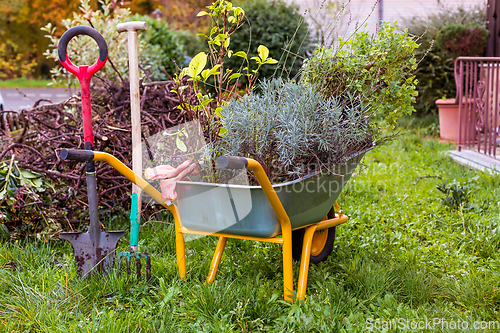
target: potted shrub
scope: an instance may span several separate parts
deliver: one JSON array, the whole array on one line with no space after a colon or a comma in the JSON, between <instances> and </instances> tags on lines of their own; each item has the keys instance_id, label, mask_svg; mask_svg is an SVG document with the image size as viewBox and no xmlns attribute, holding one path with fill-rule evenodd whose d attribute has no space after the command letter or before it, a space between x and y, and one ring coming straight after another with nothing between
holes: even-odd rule
<instances>
[{"instance_id":1,"label":"potted shrub","mask_svg":"<svg viewBox=\"0 0 500 333\"><path fill-rule=\"evenodd\" d=\"M215 193L222 188L213 183L235 184L233 171L214 168L216 159L223 155L251 158L261 164L270 181L280 188L288 184L307 183L312 178L341 176L334 181L338 187L327 200L335 199L366 150L393 138L391 130L402 115L412 113L416 94L415 79L416 60L414 54L417 44L407 31L398 31L393 24L383 23L375 36L360 30L347 40L340 39L337 45L319 47L314 55L303 64L301 80L276 79L260 81L258 89L247 89L248 93L239 97L227 98L232 89L219 89L213 98L202 94L201 87L210 75L224 84L226 67L216 62L222 57L216 57L211 69L204 69L213 52L195 56L190 65L181 75L190 76L199 100L196 104L185 103L181 105L186 111L197 115L200 123L199 130L184 129L162 135L162 140L170 140L172 144L162 144L163 148L179 146L175 151L184 150L185 156L176 155L171 161L172 168L180 168L186 159L199 165L197 179L191 178L195 183L179 182L179 208L185 214L191 213L188 207L212 200L214 205L205 205L204 217L218 216L220 212L206 213L221 203L208 193ZM253 229L255 224L245 227L246 220L241 220L254 213L253 209L238 215L236 226L224 225L225 233L240 228L263 237L271 237L275 227ZM258 64L256 70L230 74L229 79L246 75L251 83L255 82L256 71L263 65L276 63L264 46L258 46L258 57L250 58ZM323 206L305 214L309 219L313 213L323 217L332 210L333 201L309 202L309 206L319 203ZM203 133L208 145L200 150L197 145L181 144L180 140L197 142L196 132ZM332 231L321 235L326 244L332 244L335 233L332 226ZM331 249L326 246L318 252L316 260L324 260ZM247 65L252 65L245 52L234 52L233 56L242 57ZM253 185L257 185L254 173L244 173ZM179 100L182 100L182 80L178 80ZM185 223L199 223L199 219L186 217ZM301 244L301 234L294 234L294 243ZM311 199L311 194L300 196L300 203ZM229 35L225 33L211 38L215 41ZM297 215L289 211L292 226ZM219 227L218 220L205 225ZM223 206L229 210L237 208L232 204ZM194 200L183 207L183 200ZM263 229L270 234L263 236ZM196 225L193 229L207 226ZM290 209L295 209L293 202Z\"/></svg>"},{"instance_id":2,"label":"potted shrub","mask_svg":"<svg viewBox=\"0 0 500 333\"><path fill-rule=\"evenodd\" d=\"M436 47L444 57L455 59L460 56L467 56L476 57L484 55L487 42L488 32L484 27L476 25L465 25L452 23L444 26L438 32L436 36ZM459 138L460 127L459 104L455 98L444 99L439 99L435 102L438 108L439 117L440 133L441 139L457 142ZM462 122L466 120L465 113L462 114Z\"/></svg>"},{"instance_id":3,"label":"potted shrub","mask_svg":"<svg viewBox=\"0 0 500 333\"><path fill-rule=\"evenodd\" d=\"M225 67L222 63L212 62L213 69L204 69L209 59L224 60L220 57L212 57L213 51L198 54L176 80L176 89L182 102L183 77L190 77L199 100L195 103L181 103L181 109L198 117L205 137L210 147L210 158L213 162L220 155L230 155L252 158L261 163L270 179L276 183L289 181L313 172L330 170L334 166L344 163L349 156L393 138L391 130L402 115L413 113L417 82L414 73L417 65L414 52L418 45L406 30L401 32L392 23L382 23L376 35L359 30L348 39L340 38L335 45L319 47L311 58L304 61L300 80L265 80L260 83L259 89L247 88L248 94L241 96L231 93L236 85L231 85L231 79L246 75L251 83L255 83L257 71L264 65L278 63L270 55L269 50L262 45L258 47L258 57L250 58L259 65L249 73L249 66L244 69L247 73L224 73ZM202 86L211 76L215 76L217 93L213 96L203 95ZM248 65L252 65L245 52L229 51L230 44L212 42L211 47L221 47L223 52L233 52L233 56L244 58ZM226 38L231 32L222 34L213 29L212 36L207 37L209 41ZM217 88L226 84L226 89ZM204 165L210 167L210 163Z\"/></svg>"}]
</instances>

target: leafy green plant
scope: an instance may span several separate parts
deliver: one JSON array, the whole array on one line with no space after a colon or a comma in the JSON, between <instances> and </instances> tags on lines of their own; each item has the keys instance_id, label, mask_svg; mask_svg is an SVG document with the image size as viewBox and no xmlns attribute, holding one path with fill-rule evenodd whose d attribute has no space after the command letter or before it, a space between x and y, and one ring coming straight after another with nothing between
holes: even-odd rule
<instances>
[{"instance_id":1,"label":"leafy green plant","mask_svg":"<svg viewBox=\"0 0 500 333\"><path fill-rule=\"evenodd\" d=\"M365 104L354 96L350 96L349 103L345 103L338 97L327 98L315 91L313 87L304 87L293 81L283 81L279 79L261 82L261 93L252 92L236 100L231 101L222 107L220 121L226 132L221 139L215 142L212 151L217 154L251 157L259 162L273 182L296 178L319 169L327 170L336 164L344 162L348 156L370 146L372 142L365 116L367 109Z\"/></svg>"},{"instance_id":2,"label":"leafy green plant","mask_svg":"<svg viewBox=\"0 0 500 333\"><path fill-rule=\"evenodd\" d=\"M208 15L212 21L212 26L208 35L202 34L199 35L205 38L208 46L208 58L212 66L212 69L197 73L187 73L196 81L195 75L201 74L205 82L213 74L217 105L220 106L225 98L225 92L228 91L227 86L231 80L238 80L242 73L237 72L233 73L233 69L225 68L226 56L230 58L233 54L246 58L246 53L241 51L235 52L230 48L231 44L231 37L244 25L245 11L240 7L234 7L231 2L223 0L219 0L207 7L208 11L201 11L197 16L204 16ZM247 65L247 73L250 71ZM204 63L202 67L206 67Z\"/></svg>"},{"instance_id":3,"label":"leafy green plant","mask_svg":"<svg viewBox=\"0 0 500 333\"><path fill-rule=\"evenodd\" d=\"M246 10L246 23L231 38L231 45L236 50L243 50L250 56L256 49L258 45L265 45L269 50L269 54L278 61L277 66L267 66L259 71L260 78L281 77L293 78L299 73L303 60L313 52L314 48L308 25L304 20L296 4L291 4L281 0L277 1L255 0L244 0L238 3ZM225 62L229 68L243 68L249 65L239 58L232 57ZM243 76L239 82L244 86L249 80Z\"/></svg>"},{"instance_id":4,"label":"leafy green plant","mask_svg":"<svg viewBox=\"0 0 500 333\"><path fill-rule=\"evenodd\" d=\"M437 185L437 189L445 195L441 200L444 205L453 210L458 211L475 211L484 214L490 205L489 199L483 199L481 203L475 203L471 200L474 192L478 190L473 180L468 180L463 182L457 181L448 182L446 181ZM477 177L473 178L477 180Z\"/></svg>"},{"instance_id":5,"label":"leafy green plant","mask_svg":"<svg viewBox=\"0 0 500 333\"><path fill-rule=\"evenodd\" d=\"M17 201L15 197L18 189L25 186L32 187L39 191L43 191L44 187L39 175L29 171L19 168L15 162L15 155L12 155L10 163L0 162L0 200L5 200L6 205L14 205Z\"/></svg>"},{"instance_id":6,"label":"leafy green plant","mask_svg":"<svg viewBox=\"0 0 500 333\"><path fill-rule=\"evenodd\" d=\"M410 34L418 37L419 48L416 51L416 55L419 60L418 68L415 73L416 77L419 82L417 87L418 95L415 105L416 113L419 116L437 112L436 100L444 97L449 98L454 98L456 93L454 74L454 59L447 54L443 54L442 49L435 45L437 34L443 27L452 24L458 24L464 26L480 26L484 27L486 24L486 8L484 4L480 4L473 7L456 6L452 7L440 7L438 11L430 13L426 16L420 15L412 17L403 22L403 26L407 27Z\"/></svg>"},{"instance_id":7,"label":"leafy green plant","mask_svg":"<svg viewBox=\"0 0 500 333\"><path fill-rule=\"evenodd\" d=\"M366 31L356 31L353 36L346 40L339 36L339 46L335 48L331 46L322 47L315 51L315 55L310 59L306 61L302 69L302 83L313 87L328 97L340 97L353 94L365 102L371 111L366 115L370 118L371 130L376 138L386 130L394 126L398 118L406 114L411 114L414 110L412 104L415 100L417 80L413 74L417 66L414 54L417 44L407 31L400 31L392 24L385 22L380 25L379 32L372 36Z\"/></svg>"},{"instance_id":8,"label":"leafy green plant","mask_svg":"<svg viewBox=\"0 0 500 333\"><path fill-rule=\"evenodd\" d=\"M278 63L275 59L269 57L269 50L261 44L258 48L258 56L250 59L257 63L257 68L252 70L246 52L231 49L231 37L243 24L245 12L241 7L234 7L230 1L219 0L207 7L208 11L201 11L197 16L209 16L213 23L209 35L200 34L206 39L208 47L208 53L200 52L190 61L189 66L181 71L175 78L174 90L177 94L181 103L179 107L195 117L200 119L203 125L215 125L209 132L209 138L213 139L219 135L224 135L224 130L220 133L220 122L212 120L216 116L220 116L220 109L227 101L235 96L236 83L244 75L248 80L247 90L251 90L261 66ZM245 73L225 67L225 61L232 56L243 58L247 65L244 69ZM196 103L184 99L183 92L186 88L185 81L185 76L189 76L196 94L197 99ZM208 92L207 85L210 78L214 83L215 94L212 98ZM206 64L210 62L211 68L205 70ZM203 90L200 84L204 85Z\"/></svg>"},{"instance_id":9,"label":"leafy green plant","mask_svg":"<svg viewBox=\"0 0 500 333\"><path fill-rule=\"evenodd\" d=\"M52 205L52 200L49 192L50 184L43 179L41 175L18 167L13 154L9 163L0 162L0 219L5 226L16 232L16 237L22 237L29 234L38 238L49 238L55 233L63 229L57 218L63 217L63 212L54 210L46 207Z\"/></svg>"},{"instance_id":10,"label":"leafy green plant","mask_svg":"<svg viewBox=\"0 0 500 333\"><path fill-rule=\"evenodd\" d=\"M461 209L468 204L470 199L471 191L468 187L458 183L449 183L445 182L437 185L438 190L446 196L442 199L442 203L452 209L457 210Z\"/></svg>"}]
</instances>

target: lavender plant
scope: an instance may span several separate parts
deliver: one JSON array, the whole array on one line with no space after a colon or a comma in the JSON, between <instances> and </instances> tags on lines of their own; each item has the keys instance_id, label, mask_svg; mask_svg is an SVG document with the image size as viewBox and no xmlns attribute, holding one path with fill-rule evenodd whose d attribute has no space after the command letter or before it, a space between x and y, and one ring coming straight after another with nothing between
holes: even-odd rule
<instances>
[{"instance_id":1,"label":"lavender plant","mask_svg":"<svg viewBox=\"0 0 500 333\"><path fill-rule=\"evenodd\" d=\"M366 115L370 112L365 104L353 95L348 94L346 98L326 97L310 86L305 87L293 81L283 81L279 79L261 82L261 94L252 92L237 100L233 100L222 107L220 121L227 131L223 137L213 143L212 152L217 155L221 154L249 157L261 163L272 182L279 182L296 178L313 171L319 170L326 171L334 165L345 162L351 155L372 145L372 137L368 127Z\"/></svg>"}]
</instances>

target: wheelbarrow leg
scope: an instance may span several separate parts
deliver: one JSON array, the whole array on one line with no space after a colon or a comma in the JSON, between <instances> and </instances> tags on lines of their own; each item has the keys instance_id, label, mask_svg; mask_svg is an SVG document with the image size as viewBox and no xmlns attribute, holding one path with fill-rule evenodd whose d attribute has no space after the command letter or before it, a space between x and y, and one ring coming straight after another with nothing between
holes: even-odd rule
<instances>
[{"instance_id":1,"label":"wheelbarrow leg","mask_svg":"<svg viewBox=\"0 0 500 333\"><path fill-rule=\"evenodd\" d=\"M301 258L301 264L299 274L299 278L297 290L297 299L302 301L305 297L306 289L307 288L308 272L310 261L310 257L313 237L317 227L313 225L307 228L306 229L303 240L303 244Z\"/></svg>"},{"instance_id":2,"label":"wheelbarrow leg","mask_svg":"<svg viewBox=\"0 0 500 333\"><path fill-rule=\"evenodd\" d=\"M206 283L210 284L214 281L221 259L227 240L227 237L219 237L219 240L212 260L208 277L207 278Z\"/></svg>"},{"instance_id":3,"label":"wheelbarrow leg","mask_svg":"<svg viewBox=\"0 0 500 333\"><path fill-rule=\"evenodd\" d=\"M290 224L282 226L282 234L283 242L282 246L283 256L283 267L284 289L284 299L287 301L293 301L293 269L292 264L293 260L292 253L292 232Z\"/></svg>"},{"instance_id":4,"label":"wheelbarrow leg","mask_svg":"<svg viewBox=\"0 0 500 333\"><path fill-rule=\"evenodd\" d=\"M179 275L181 279L186 279L186 271L185 250L185 243L183 233L179 231L176 231L176 245L177 263L179 271Z\"/></svg>"},{"instance_id":5,"label":"wheelbarrow leg","mask_svg":"<svg viewBox=\"0 0 500 333\"><path fill-rule=\"evenodd\" d=\"M177 258L177 262L179 273L180 278L184 280L186 279L186 270L185 247L185 242L183 234L181 229L180 218L177 210L175 206L170 210L173 213L175 224L176 251Z\"/></svg>"}]
</instances>

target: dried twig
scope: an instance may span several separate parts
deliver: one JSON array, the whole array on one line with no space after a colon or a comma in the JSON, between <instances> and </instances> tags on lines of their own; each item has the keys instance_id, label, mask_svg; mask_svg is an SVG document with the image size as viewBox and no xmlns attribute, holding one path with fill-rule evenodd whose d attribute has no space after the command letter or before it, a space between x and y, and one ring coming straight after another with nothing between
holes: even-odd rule
<instances>
[{"instance_id":1,"label":"dried twig","mask_svg":"<svg viewBox=\"0 0 500 333\"><path fill-rule=\"evenodd\" d=\"M34 108L21 110L19 115L25 122L25 129L12 137L6 135L2 139L8 142L0 149L0 160L8 158L14 154L20 167L40 173L55 183L64 183L72 190L66 199L82 205L86 200L84 164L61 160L58 155L61 148L83 149L83 131L81 119L81 105L79 97L74 96L62 102L41 105L39 100ZM92 87L92 100L94 143L96 151L107 151L114 155L127 165L131 167L130 101L129 82L123 81L118 85L102 77L100 87ZM182 110L178 109L179 103L176 95L170 91L174 81L145 83L141 88L141 103L142 111L141 118L143 137L147 138L168 128L193 119ZM129 181L110 166L100 162L97 167L101 206L110 208L123 203L128 208L131 187ZM193 90L189 88L184 91L185 100L194 100Z\"/></svg>"}]
</instances>

